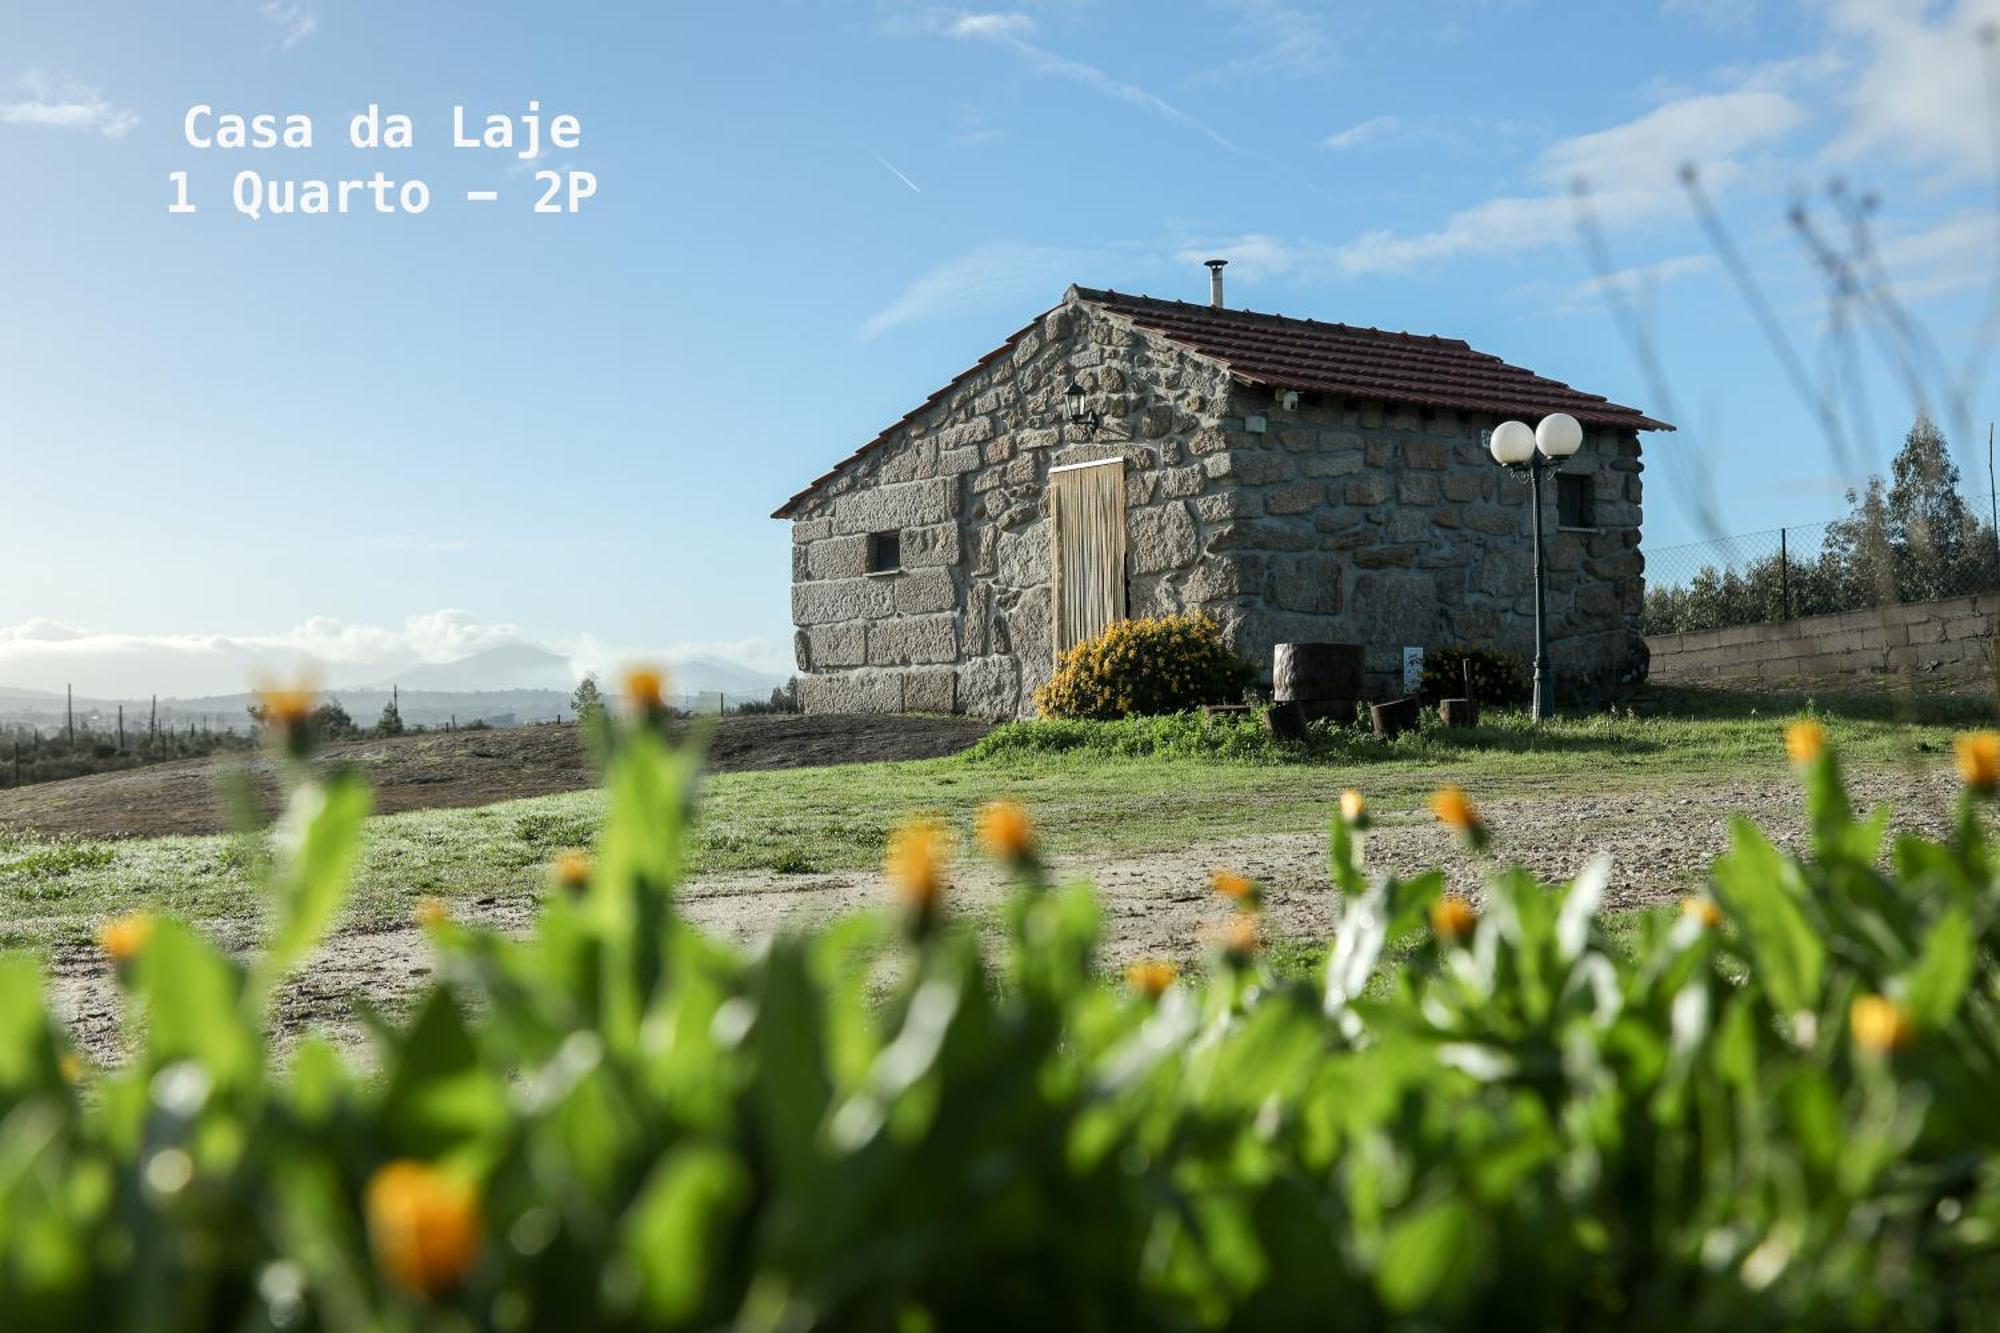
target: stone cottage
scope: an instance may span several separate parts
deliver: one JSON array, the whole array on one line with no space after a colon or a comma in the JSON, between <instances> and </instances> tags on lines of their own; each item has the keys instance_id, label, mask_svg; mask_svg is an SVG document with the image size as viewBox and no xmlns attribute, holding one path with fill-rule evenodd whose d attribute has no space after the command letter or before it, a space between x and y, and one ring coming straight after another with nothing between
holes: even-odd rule
<instances>
[{"instance_id":1,"label":"stone cottage","mask_svg":"<svg viewBox=\"0 0 2000 1333\"><path fill-rule=\"evenodd\" d=\"M1585 426L1585 444L1545 494L1552 661L1560 681L1643 672L1640 432L1672 427L1450 340L1226 308L1215 262L1209 306L1079 287L785 503L773 515L793 522L793 613L801 703L812 712L936 711L1003 717L1028 714L1059 650L1116 617L1207 610L1267 681L1274 643L1325 639L1363 644L1376 698L1398 692L1404 648L1482 643L1532 653L1531 548L1527 488L1490 459L1484 437L1500 421L1566 411Z\"/></svg>"}]
</instances>

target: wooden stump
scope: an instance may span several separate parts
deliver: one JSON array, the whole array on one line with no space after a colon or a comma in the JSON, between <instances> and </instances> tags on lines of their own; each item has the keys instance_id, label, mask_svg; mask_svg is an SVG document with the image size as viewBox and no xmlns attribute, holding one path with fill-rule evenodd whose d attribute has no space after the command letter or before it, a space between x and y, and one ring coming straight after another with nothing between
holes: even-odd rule
<instances>
[{"instance_id":1,"label":"wooden stump","mask_svg":"<svg viewBox=\"0 0 2000 1333\"><path fill-rule=\"evenodd\" d=\"M1439 716L1447 726L1458 727L1467 727L1476 726L1478 722L1478 710L1476 702L1468 698L1448 698L1439 702Z\"/></svg>"},{"instance_id":2,"label":"wooden stump","mask_svg":"<svg viewBox=\"0 0 2000 1333\"><path fill-rule=\"evenodd\" d=\"M1391 738L1405 731L1416 729L1420 724L1422 709L1421 700L1415 695L1371 706L1370 712L1373 728L1376 734L1384 738Z\"/></svg>"},{"instance_id":3,"label":"wooden stump","mask_svg":"<svg viewBox=\"0 0 2000 1333\"><path fill-rule=\"evenodd\" d=\"M1356 699L1320 699L1308 701L1296 701L1307 721L1330 720L1345 725L1351 725L1357 716L1359 705Z\"/></svg>"},{"instance_id":4,"label":"wooden stump","mask_svg":"<svg viewBox=\"0 0 2000 1333\"><path fill-rule=\"evenodd\" d=\"M1270 705L1265 711L1264 717L1267 730L1276 738L1292 740L1304 740L1308 737L1307 720L1303 706L1296 701Z\"/></svg>"},{"instance_id":5,"label":"wooden stump","mask_svg":"<svg viewBox=\"0 0 2000 1333\"><path fill-rule=\"evenodd\" d=\"M1364 654L1361 645L1311 642L1275 644L1273 662L1273 698L1275 702L1358 699L1362 693Z\"/></svg>"}]
</instances>

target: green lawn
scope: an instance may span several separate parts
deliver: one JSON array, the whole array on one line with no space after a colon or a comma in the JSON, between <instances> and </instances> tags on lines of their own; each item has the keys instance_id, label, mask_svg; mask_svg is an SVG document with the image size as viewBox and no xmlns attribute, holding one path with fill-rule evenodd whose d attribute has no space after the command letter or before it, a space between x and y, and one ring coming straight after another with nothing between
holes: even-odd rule
<instances>
[{"instance_id":1,"label":"green lawn","mask_svg":"<svg viewBox=\"0 0 2000 1333\"><path fill-rule=\"evenodd\" d=\"M1444 780L1491 799L1782 777L1782 731L1803 700L1655 692L1640 707L1534 726L1521 714L1503 714L1472 731L1425 730L1386 745L1352 731L1328 730L1303 750L1276 747L1255 726L1184 719L1112 724L1035 724L1001 728L969 754L929 761L717 776L707 783L694 853L695 873L758 867L805 871L868 866L878 861L888 830L913 811L932 811L964 827L979 804L1002 795L1033 807L1045 842L1055 854L1162 849L1215 838L1321 828L1340 789L1359 786L1380 809L1413 805ZM46 948L82 942L104 915L142 905L216 927L254 930L262 909L246 874L250 848L226 836L98 843L0 842L0 943ZM406 921L418 897L472 898L533 892L555 850L589 841L603 805L597 792L582 792L472 809L411 813L373 819L348 918L359 927ZM1910 760L1937 763L1954 733L1980 720L1977 704L1938 702L1907 719L1887 705L1834 702L1815 710L1852 766L1871 769Z\"/></svg>"}]
</instances>

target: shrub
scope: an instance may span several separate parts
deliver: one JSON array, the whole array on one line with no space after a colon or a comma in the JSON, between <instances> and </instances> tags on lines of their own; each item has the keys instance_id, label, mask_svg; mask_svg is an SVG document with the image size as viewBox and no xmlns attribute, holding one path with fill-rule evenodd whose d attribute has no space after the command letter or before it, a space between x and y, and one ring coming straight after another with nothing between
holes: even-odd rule
<instances>
[{"instance_id":1,"label":"shrub","mask_svg":"<svg viewBox=\"0 0 2000 1333\"><path fill-rule=\"evenodd\" d=\"M1465 697L1464 672L1469 663L1477 699L1481 704L1499 707L1521 706L1532 698L1532 684L1527 665L1517 654L1480 646L1453 646L1426 652L1419 688L1422 697L1433 702L1446 698Z\"/></svg>"},{"instance_id":2,"label":"shrub","mask_svg":"<svg viewBox=\"0 0 2000 1333\"><path fill-rule=\"evenodd\" d=\"M1789 742L1805 781L1810 853L1794 858L1741 821L1705 895L1614 942L1596 922L1606 863L1553 891L1523 871L1492 867L1483 907L1445 893L1442 873L1363 875L1366 803L1345 800L1331 832L1333 946L1318 984L1279 975L1267 962L1254 883L1219 874L1216 942L1202 976L1150 962L1108 979L1093 966L1098 910L1087 886L1053 887L1030 841L993 842L1016 889L1004 912L954 912L945 839L932 829L898 841L899 910L742 950L692 931L674 900L696 758L668 746L659 714L613 728L599 854L558 879L526 936L491 934L424 912L441 964L406 1020L371 1019L375 1050L358 1060L316 1035L280 1057L265 1032L275 992L339 912L369 800L357 777L291 761L287 831L264 872L273 921L263 956L246 963L168 919L122 918L99 932L129 1008L125 1064L91 1070L73 1049L30 955L0 954L0 1292L10 1327L379 1328L1843 1328L1990 1327L2000 1315L1999 883L1982 824L2000 777L2000 737L1967 738L1958 760L1968 786L1943 841L1902 834L1885 871L1885 819L1853 816L1823 730L1802 723ZM1488 829L1463 795L1435 807L1470 842Z\"/></svg>"},{"instance_id":3,"label":"shrub","mask_svg":"<svg viewBox=\"0 0 2000 1333\"><path fill-rule=\"evenodd\" d=\"M1060 655L1052 678L1035 692L1038 711L1048 718L1099 719L1172 713L1239 698L1251 671L1225 644L1219 623L1202 613L1117 621L1096 637L1077 644Z\"/></svg>"}]
</instances>

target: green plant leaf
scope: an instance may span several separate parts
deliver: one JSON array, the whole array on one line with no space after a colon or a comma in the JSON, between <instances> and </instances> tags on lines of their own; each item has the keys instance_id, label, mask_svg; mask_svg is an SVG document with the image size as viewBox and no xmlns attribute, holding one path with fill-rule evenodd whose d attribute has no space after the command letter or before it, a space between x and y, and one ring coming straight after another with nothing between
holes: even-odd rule
<instances>
[{"instance_id":1,"label":"green plant leaf","mask_svg":"<svg viewBox=\"0 0 2000 1333\"><path fill-rule=\"evenodd\" d=\"M1929 1027L1942 1026L1952 1018L1972 978L1975 965L1975 940L1969 918L1963 909L1953 908L1940 917L1925 937L1920 954L1904 978L1906 1000L1918 1025Z\"/></svg>"},{"instance_id":2,"label":"green plant leaf","mask_svg":"<svg viewBox=\"0 0 2000 1333\"><path fill-rule=\"evenodd\" d=\"M1732 821L1732 850L1714 866L1714 891L1736 923L1756 965L1754 976L1780 1011L1788 1015L1817 1007L1826 953L1822 937L1801 906L1804 891L1797 864L1782 856L1748 820L1738 817Z\"/></svg>"}]
</instances>

